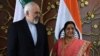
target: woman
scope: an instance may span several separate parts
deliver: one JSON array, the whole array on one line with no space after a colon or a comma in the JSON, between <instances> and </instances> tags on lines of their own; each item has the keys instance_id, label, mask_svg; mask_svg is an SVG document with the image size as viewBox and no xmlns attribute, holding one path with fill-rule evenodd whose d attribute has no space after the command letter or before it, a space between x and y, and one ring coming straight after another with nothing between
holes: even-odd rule
<instances>
[{"instance_id":1,"label":"woman","mask_svg":"<svg viewBox=\"0 0 100 56\"><path fill-rule=\"evenodd\" d=\"M66 22L64 27L63 30L64 30L65 34L64 38L59 39L55 45L52 51L52 52L51 56L89 56L89 51L91 46L89 41L82 40L78 39L77 40L74 36L75 33L74 32L76 29L76 27L74 23L75 22L69 21L67 22Z\"/></svg>"}]
</instances>

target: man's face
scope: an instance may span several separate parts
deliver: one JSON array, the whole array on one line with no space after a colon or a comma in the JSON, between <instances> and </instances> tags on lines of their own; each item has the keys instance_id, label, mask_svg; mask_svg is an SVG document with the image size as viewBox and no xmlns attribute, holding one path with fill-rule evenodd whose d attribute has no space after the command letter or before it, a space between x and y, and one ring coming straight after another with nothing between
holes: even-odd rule
<instances>
[{"instance_id":1,"label":"man's face","mask_svg":"<svg viewBox=\"0 0 100 56\"><path fill-rule=\"evenodd\" d=\"M40 9L38 5L34 5L30 11L29 10L28 16L28 20L32 23L37 24L40 18Z\"/></svg>"}]
</instances>

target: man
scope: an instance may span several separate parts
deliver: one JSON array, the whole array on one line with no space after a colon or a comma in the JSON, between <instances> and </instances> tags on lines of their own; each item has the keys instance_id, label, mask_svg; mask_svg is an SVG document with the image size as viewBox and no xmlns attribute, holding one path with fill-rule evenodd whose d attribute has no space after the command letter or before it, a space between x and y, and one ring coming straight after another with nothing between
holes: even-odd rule
<instances>
[{"instance_id":1,"label":"man","mask_svg":"<svg viewBox=\"0 0 100 56\"><path fill-rule=\"evenodd\" d=\"M44 25L39 22L40 14L40 9L38 5L39 4L37 4L34 2L30 2L26 4L24 8L24 10L25 18L23 20L13 23L12 24L8 31L8 56L49 56L48 44L46 30Z\"/></svg>"}]
</instances>

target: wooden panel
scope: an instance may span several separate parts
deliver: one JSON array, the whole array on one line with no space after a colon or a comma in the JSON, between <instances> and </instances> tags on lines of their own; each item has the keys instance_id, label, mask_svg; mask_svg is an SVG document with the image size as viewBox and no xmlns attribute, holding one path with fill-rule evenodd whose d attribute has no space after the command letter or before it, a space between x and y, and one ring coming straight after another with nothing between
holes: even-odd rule
<instances>
[{"instance_id":1,"label":"wooden panel","mask_svg":"<svg viewBox=\"0 0 100 56\"><path fill-rule=\"evenodd\" d=\"M6 56L7 51L6 53L7 48L6 44L7 46L7 30L9 23L13 20L10 20L14 17L12 17L14 12L15 0L11 1L13 0L0 0L0 56Z\"/></svg>"},{"instance_id":2,"label":"wooden panel","mask_svg":"<svg viewBox=\"0 0 100 56\"><path fill-rule=\"evenodd\" d=\"M93 47L91 51L92 53L91 52L92 56L94 53L94 56L99 56L100 54L100 52L97 51L100 51L100 0L80 0L79 3L80 8L80 12L83 24L82 26L83 28L83 39L91 41L93 43Z\"/></svg>"}]
</instances>

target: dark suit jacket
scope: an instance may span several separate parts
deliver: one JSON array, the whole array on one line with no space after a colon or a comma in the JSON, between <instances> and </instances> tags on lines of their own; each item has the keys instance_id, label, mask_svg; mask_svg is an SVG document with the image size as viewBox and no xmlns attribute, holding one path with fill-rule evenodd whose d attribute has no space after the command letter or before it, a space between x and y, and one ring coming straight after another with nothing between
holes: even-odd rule
<instances>
[{"instance_id":1,"label":"dark suit jacket","mask_svg":"<svg viewBox=\"0 0 100 56\"><path fill-rule=\"evenodd\" d=\"M39 23L35 25L37 30L37 43L38 44L34 45L34 41L32 40L32 36L27 23L25 19L22 20L18 22L12 23L12 24L8 30L8 56L49 56L48 44L46 31L45 26L40 23Z\"/></svg>"}]
</instances>

